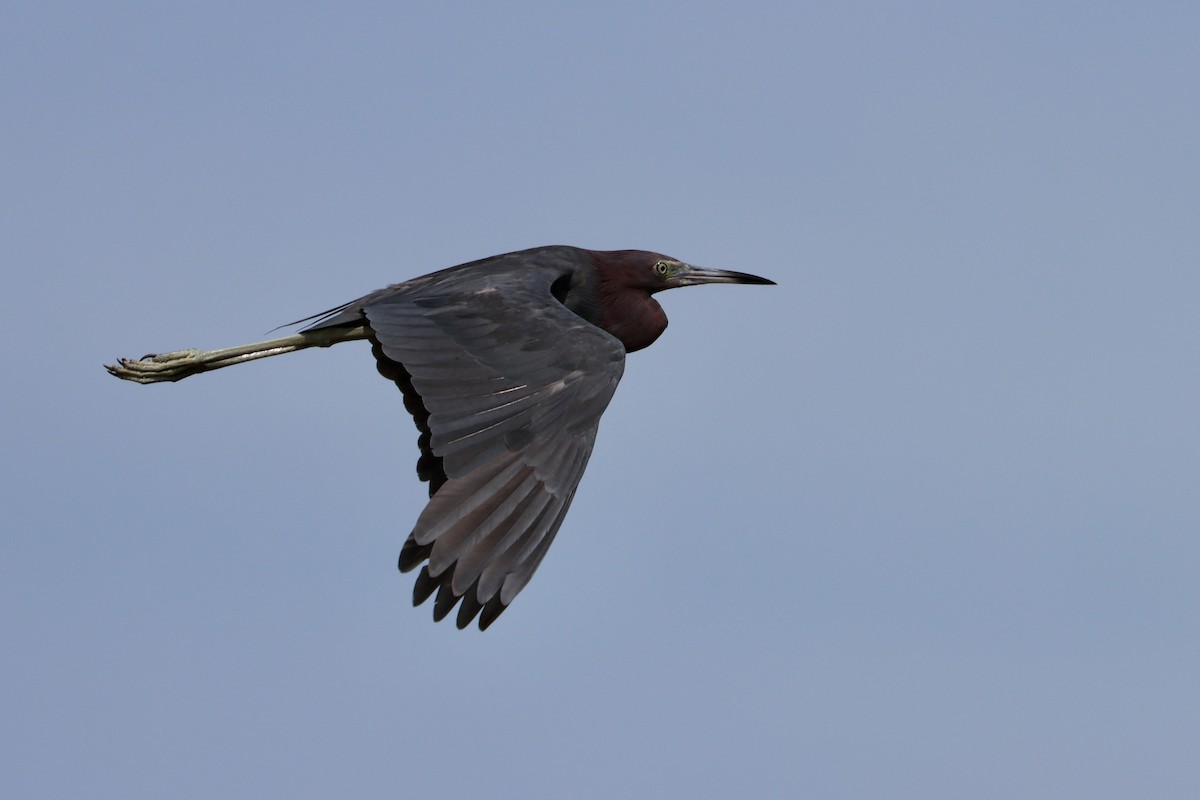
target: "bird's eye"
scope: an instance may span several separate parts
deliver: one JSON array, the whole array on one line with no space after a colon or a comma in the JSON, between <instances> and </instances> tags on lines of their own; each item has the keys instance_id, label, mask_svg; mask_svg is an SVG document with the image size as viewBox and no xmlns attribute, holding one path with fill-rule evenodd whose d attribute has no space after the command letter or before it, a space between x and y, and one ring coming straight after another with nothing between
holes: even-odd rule
<instances>
[{"instance_id":1,"label":"bird's eye","mask_svg":"<svg viewBox=\"0 0 1200 800\"><path fill-rule=\"evenodd\" d=\"M670 263L664 260L659 260L654 266L654 272L660 277L667 277L671 270Z\"/></svg>"}]
</instances>

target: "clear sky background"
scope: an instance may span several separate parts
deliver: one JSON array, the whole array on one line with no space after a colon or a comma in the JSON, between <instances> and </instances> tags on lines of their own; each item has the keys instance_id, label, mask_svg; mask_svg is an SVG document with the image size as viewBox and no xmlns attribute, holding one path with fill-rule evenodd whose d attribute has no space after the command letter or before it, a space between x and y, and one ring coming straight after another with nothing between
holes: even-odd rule
<instances>
[{"instance_id":1,"label":"clear sky background","mask_svg":"<svg viewBox=\"0 0 1200 800\"><path fill-rule=\"evenodd\" d=\"M1193 3L107 3L9 3L0 23L0 250L4 262L0 668L0 789L11 798L779 797L1194 798L1200 795L1200 9ZM412 423L364 345L346 344L149 388L110 379L100 364L153 351L233 345L376 288L477 257L547 243L655 249L698 264L765 274L779 287L698 287L661 296L672 326L654 347L631 357L570 516L534 581L489 632L460 631L410 607L411 578L395 571L397 553L423 503Z\"/></svg>"}]
</instances>

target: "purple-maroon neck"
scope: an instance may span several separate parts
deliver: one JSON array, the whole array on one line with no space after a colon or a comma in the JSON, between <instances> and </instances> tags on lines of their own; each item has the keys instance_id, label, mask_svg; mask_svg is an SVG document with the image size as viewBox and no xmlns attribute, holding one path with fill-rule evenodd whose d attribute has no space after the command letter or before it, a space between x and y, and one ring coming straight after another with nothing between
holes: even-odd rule
<instances>
[{"instance_id":1,"label":"purple-maroon neck","mask_svg":"<svg viewBox=\"0 0 1200 800\"><path fill-rule=\"evenodd\" d=\"M620 340L628 353L642 349L653 343L666 329L668 322L664 311L651 294L662 287L656 284L653 269L654 264L665 256L651 252L635 250L588 251L596 277L595 289L597 314L596 324Z\"/></svg>"}]
</instances>

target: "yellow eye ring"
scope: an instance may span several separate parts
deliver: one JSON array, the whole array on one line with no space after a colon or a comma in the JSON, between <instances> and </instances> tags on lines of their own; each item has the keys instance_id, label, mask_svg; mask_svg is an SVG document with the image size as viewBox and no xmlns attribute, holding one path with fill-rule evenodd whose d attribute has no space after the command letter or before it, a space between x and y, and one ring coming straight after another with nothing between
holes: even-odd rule
<instances>
[{"instance_id":1,"label":"yellow eye ring","mask_svg":"<svg viewBox=\"0 0 1200 800\"><path fill-rule=\"evenodd\" d=\"M665 277L671 272L670 265L667 261L661 260L654 265L654 270L657 275L661 277Z\"/></svg>"}]
</instances>

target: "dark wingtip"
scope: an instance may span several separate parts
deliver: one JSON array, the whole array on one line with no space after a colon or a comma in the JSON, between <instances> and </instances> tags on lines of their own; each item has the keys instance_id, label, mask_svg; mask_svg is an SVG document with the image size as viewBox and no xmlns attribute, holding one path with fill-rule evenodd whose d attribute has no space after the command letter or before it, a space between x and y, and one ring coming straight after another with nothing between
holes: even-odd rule
<instances>
[{"instance_id":1,"label":"dark wingtip","mask_svg":"<svg viewBox=\"0 0 1200 800\"><path fill-rule=\"evenodd\" d=\"M463 596L456 620L456 625L459 630L464 629L469 626L474 619L482 609L483 605L478 599L476 582Z\"/></svg>"},{"instance_id":2,"label":"dark wingtip","mask_svg":"<svg viewBox=\"0 0 1200 800\"><path fill-rule=\"evenodd\" d=\"M445 618L458 602L461 597L453 592L450 581L446 580L441 585L438 590L433 609L433 617L435 621L440 621Z\"/></svg>"},{"instance_id":3,"label":"dark wingtip","mask_svg":"<svg viewBox=\"0 0 1200 800\"><path fill-rule=\"evenodd\" d=\"M480 614L479 621L479 627L481 631L486 630L507 607L500 599L500 594L496 593L484 606Z\"/></svg>"},{"instance_id":4,"label":"dark wingtip","mask_svg":"<svg viewBox=\"0 0 1200 800\"><path fill-rule=\"evenodd\" d=\"M432 543L425 545L418 545L411 535L403 545L398 561L398 568L403 573L409 572L428 559L432 551Z\"/></svg>"},{"instance_id":5,"label":"dark wingtip","mask_svg":"<svg viewBox=\"0 0 1200 800\"><path fill-rule=\"evenodd\" d=\"M413 587L413 606L418 606L425 602L441 584L440 578L435 578L430 575L427 567L423 567L418 574Z\"/></svg>"}]
</instances>

